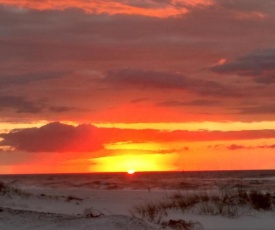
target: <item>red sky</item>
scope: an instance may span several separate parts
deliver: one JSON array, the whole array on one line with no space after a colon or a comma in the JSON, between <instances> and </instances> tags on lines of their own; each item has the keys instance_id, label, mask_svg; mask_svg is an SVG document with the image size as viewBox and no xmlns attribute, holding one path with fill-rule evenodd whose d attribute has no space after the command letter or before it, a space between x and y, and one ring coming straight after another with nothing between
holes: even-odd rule
<instances>
[{"instance_id":1,"label":"red sky","mask_svg":"<svg viewBox=\"0 0 275 230\"><path fill-rule=\"evenodd\" d=\"M191 170L270 169L275 168L275 102L275 44L275 2L271 0L260 1L252 0L132 0L90 1L78 0L62 1L0 0L0 169L0 173L35 173L117 171Z\"/></svg>"}]
</instances>

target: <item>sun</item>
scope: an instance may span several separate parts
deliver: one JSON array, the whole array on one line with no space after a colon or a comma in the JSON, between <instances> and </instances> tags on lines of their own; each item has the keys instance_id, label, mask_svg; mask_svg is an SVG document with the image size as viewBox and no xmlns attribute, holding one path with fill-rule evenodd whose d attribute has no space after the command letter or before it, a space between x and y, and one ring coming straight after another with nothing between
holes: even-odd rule
<instances>
[{"instance_id":1,"label":"sun","mask_svg":"<svg viewBox=\"0 0 275 230\"><path fill-rule=\"evenodd\" d=\"M131 169L130 169L126 172L129 174L134 174L135 172L135 170Z\"/></svg>"}]
</instances>

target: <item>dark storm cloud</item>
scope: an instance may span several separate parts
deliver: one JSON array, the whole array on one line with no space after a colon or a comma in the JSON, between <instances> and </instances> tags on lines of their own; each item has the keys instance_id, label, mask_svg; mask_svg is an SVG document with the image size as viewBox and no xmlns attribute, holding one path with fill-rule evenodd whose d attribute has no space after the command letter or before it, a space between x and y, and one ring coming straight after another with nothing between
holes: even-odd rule
<instances>
[{"instance_id":1,"label":"dark storm cloud","mask_svg":"<svg viewBox=\"0 0 275 230\"><path fill-rule=\"evenodd\" d=\"M16 111L16 113L24 113L35 114L40 113L44 111L49 111L55 113L61 113L76 110L81 110L76 108L65 106L49 106L47 101L44 100L36 101L29 100L24 97L18 96L0 96L0 111L3 111L7 109L11 109Z\"/></svg>"},{"instance_id":2,"label":"dark storm cloud","mask_svg":"<svg viewBox=\"0 0 275 230\"><path fill-rule=\"evenodd\" d=\"M37 113L42 111L43 110L43 106L39 105L39 104L32 101L30 101L22 97L14 96L0 96L0 111L6 109L16 109L14 110L18 113Z\"/></svg>"},{"instance_id":3,"label":"dark storm cloud","mask_svg":"<svg viewBox=\"0 0 275 230\"><path fill-rule=\"evenodd\" d=\"M197 94L206 95L226 97L228 96L231 97L240 96L241 93L230 87L225 86L220 83L208 80L194 79L186 77L181 74L168 72L164 71L159 71L136 69L118 69L120 70L109 71L106 76L99 81L124 89L130 88L143 89L158 89L162 90L167 89L171 89L186 90Z\"/></svg>"},{"instance_id":4,"label":"dark storm cloud","mask_svg":"<svg viewBox=\"0 0 275 230\"><path fill-rule=\"evenodd\" d=\"M217 106L221 104L219 101L211 100L196 100L185 102L187 101L170 100L168 101L166 101L156 104L160 106L170 107L187 106Z\"/></svg>"},{"instance_id":5,"label":"dark storm cloud","mask_svg":"<svg viewBox=\"0 0 275 230\"><path fill-rule=\"evenodd\" d=\"M223 65L218 65L212 68L212 71L219 73L226 74L237 74L241 76L246 76L253 77L256 82L261 83L266 83L266 84L275 82L275 48L270 48L272 49L267 49L259 51L254 52L238 58L235 61L222 64Z\"/></svg>"},{"instance_id":6,"label":"dark storm cloud","mask_svg":"<svg viewBox=\"0 0 275 230\"><path fill-rule=\"evenodd\" d=\"M257 76L267 71L274 71L275 67L274 68L275 60L275 49L267 49L265 50L257 51L253 53L248 54L242 57L237 58L235 61L216 66L212 68L213 71L221 73L237 73L241 75L253 76Z\"/></svg>"},{"instance_id":7,"label":"dark storm cloud","mask_svg":"<svg viewBox=\"0 0 275 230\"><path fill-rule=\"evenodd\" d=\"M71 126L63 124L56 122L43 126L39 128L31 128L19 130L15 130L9 133L0 135L4 140L0 142L0 145L6 145L11 146L20 151L35 152L85 152L98 150L103 148L101 143L98 140L94 133L96 129L94 126L88 125L80 125L76 127Z\"/></svg>"}]
</instances>

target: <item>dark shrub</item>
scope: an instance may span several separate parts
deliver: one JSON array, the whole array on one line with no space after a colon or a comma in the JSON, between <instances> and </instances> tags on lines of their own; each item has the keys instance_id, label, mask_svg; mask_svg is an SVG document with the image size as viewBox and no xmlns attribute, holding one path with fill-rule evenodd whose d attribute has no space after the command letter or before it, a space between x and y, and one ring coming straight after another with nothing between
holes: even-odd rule
<instances>
[{"instance_id":1,"label":"dark shrub","mask_svg":"<svg viewBox=\"0 0 275 230\"><path fill-rule=\"evenodd\" d=\"M5 194L7 192L7 188L6 185L2 182L0 182L0 194Z\"/></svg>"},{"instance_id":2,"label":"dark shrub","mask_svg":"<svg viewBox=\"0 0 275 230\"><path fill-rule=\"evenodd\" d=\"M83 199L73 196L70 195L66 197L66 201L68 201L69 202L74 200L75 201L82 201Z\"/></svg>"},{"instance_id":3,"label":"dark shrub","mask_svg":"<svg viewBox=\"0 0 275 230\"><path fill-rule=\"evenodd\" d=\"M15 195L27 197L31 195L30 194L20 189L18 189L10 185L6 184L2 182L0 182L0 195Z\"/></svg>"},{"instance_id":4,"label":"dark shrub","mask_svg":"<svg viewBox=\"0 0 275 230\"><path fill-rule=\"evenodd\" d=\"M244 190L243 189L239 189L238 192L238 196L239 204L245 204L249 203L250 198L249 197L248 193Z\"/></svg>"},{"instance_id":5,"label":"dark shrub","mask_svg":"<svg viewBox=\"0 0 275 230\"><path fill-rule=\"evenodd\" d=\"M166 222L162 222L162 227L164 228L168 227L172 229L179 230L191 230L196 228L197 229L202 229L202 227L200 223L198 222L189 221L181 220L176 220L170 219L170 220Z\"/></svg>"},{"instance_id":6,"label":"dark shrub","mask_svg":"<svg viewBox=\"0 0 275 230\"><path fill-rule=\"evenodd\" d=\"M263 193L255 191L253 191L250 193L250 197L251 203L253 207L254 208L258 210L262 209L263 210L270 210L271 208L272 200L272 196L268 193Z\"/></svg>"}]
</instances>

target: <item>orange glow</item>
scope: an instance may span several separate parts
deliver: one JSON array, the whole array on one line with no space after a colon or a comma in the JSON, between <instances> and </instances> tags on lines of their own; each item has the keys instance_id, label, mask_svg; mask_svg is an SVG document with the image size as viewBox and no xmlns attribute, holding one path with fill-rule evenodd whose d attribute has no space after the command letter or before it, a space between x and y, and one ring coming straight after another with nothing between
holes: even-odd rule
<instances>
[{"instance_id":1,"label":"orange glow","mask_svg":"<svg viewBox=\"0 0 275 230\"><path fill-rule=\"evenodd\" d=\"M95 125L98 127L110 128L131 129L139 130L148 129L163 130L167 131L180 130L187 130L192 131L203 130L216 131L214 130L223 131L231 131L252 130L256 130L275 129L275 122L273 121L246 122L229 122L231 121L225 122L206 121L202 122L190 122L186 123L182 122L178 122L156 123L96 123Z\"/></svg>"},{"instance_id":2,"label":"orange glow","mask_svg":"<svg viewBox=\"0 0 275 230\"><path fill-rule=\"evenodd\" d=\"M223 58L219 60L217 64L218 65L222 65L226 63L227 61L227 59L225 58Z\"/></svg>"},{"instance_id":3,"label":"orange glow","mask_svg":"<svg viewBox=\"0 0 275 230\"><path fill-rule=\"evenodd\" d=\"M135 171L170 171L177 170L176 166L173 163L175 159L175 155L171 154L170 155L166 154L167 155L159 154L143 154L141 155L129 155L111 156L98 158L94 159L90 159L91 163L90 170L92 172L128 172L129 168Z\"/></svg>"},{"instance_id":4,"label":"orange glow","mask_svg":"<svg viewBox=\"0 0 275 230\"><path fill-rule=\"evenodd\" d=\"M72 152L68 151L58 152L34 154L29 153L25 156L30 156L27 163L10 166L0 166L0 173L35 173L88 172L134 172L146 171L211 170L238 169L257 169L259 163L264 156L265 162L260 165L262 169L275 168L274 146L275 138L270 138L242 139L241 135L228 140L211 138L203 140L189 139L175 140L172 138L163 138L157 135L154 136L155 140L147 141L147 137L150 139L151 132L137 134L138 138L131 132L139 132L136 130L131 130L127 133L123 129L110 134L114 136L119 136L123 139L126 135L131 141L117 142L111 139L111 142L104 143L104 148L95 149L95 151L79 152L78 151ZM251 128L264 129L269 125L271 128L274 122L236 123L224 123L224 126L219 122L211 124L213 129L223 129L242 130L242 128ZM164 124L141 124L148 128L162 129L172 129L176 123ZM72 149L77 150L84 143L82 138L70 142L70 146L64 146L65 149ZM5 159L5 155L9 155L9 146L1 146L0 162ZM178 129L188 127L188 123L178 123ZM230 149L230 145L240 146L240 148ZM131 127L139 124L120 124ZM201 127L203 127L210 123L201 123ZM106 137L106 133L102 133L103 136ZM267 148L260 146L270 146ZM197 132L193 135L199 135Z\"/></svg>"},{"instance_id":5,"label":"orange glow","mask_svg":"<svg viewBox=\"0 0 275 230\"><path fill-rule=\"evenodd\" d=\"M122 130L109 130L108 132L98 133L99 137L104 137L107 141L102 143L104 148L97 148L93 151L76 151L86 144L83 138L76 138L68 144L70 146L63 146L66 151L54 152L47 152L38 154L24 153L29 160L21 164L6 166L0 164L0 173L35 173L88 172L126 172L154 171L203 170L246 169L269 169L275 167L274 146L275 138L268 138L242 139L242 135L234 134L233 138L226 139L220 138L218 134L213 138L207 138L207 135L212 135L206 132L205 137L197 138L201 133L194 133L190 140L184 134L182 139L167 138L150 131L139 132L139 125L144 128L153 128L157 130L174 130L178 124L178 129L198 129L198 127L205 128L207 124L211 129L228 130L257 129L255 130L267 129L267 127L274 128L274 122L262 122L246 123L238 122L224 123L218 122L214 123L206 122L201 123L170 123L126 124L113 124L116 127L122 126ZM10 155L10 146L0 146L0 162L4 162L6 156ZM117 142L116 138L113 139L105 138L110 135L124 139L126 137L125 141ZM266 159L260 166L259 165L260 159ZM123 130L123 128L135 128L132 130ZM232 145L238 147L235 149L229 149ZM95 147L102 146L97 144L94 138ZM3 130L12 128L7 125ZM18 123L15 127L21 127ZM153 133L154 139L150 139ZM178 131L177 137L181 134Z\"/></svg>"},{"instance_id":6,"label":"orange glow","mask_svg":"<svg viewBox=\"0 0 275 230\"><path fill-rule=\"evenodd\" d=\"M143 8L127 5L119 2L111 1L106 2L101 0L87 1L76 0L66 1L56 1L52 2L36 1L29 1L27 0L18 2L14 0L6 1L1 0L0 3L2 3L19 6L21 7L39 10L63 10L71 8L79 8L83 10L87 13L106 14L114 15L117 14L138 15L163 18L174 16L177 16L181 14L187 13L187 9L183 8L168 7L152 9L148 8Z\"/></svg>"},{"instance_id":7,"label":"orange glow","mask_svg":"<svg viewBox=\"0 0 275 230\"><path fill-rule=\"evenodd\" d=\"M211 5L213 1L209 0L193 0L189 1L185 0L173 0L171 4L156 3L148 2L148 7L141 7L123 3L115 0L111 1L93 0L94 1L77 0L43 1L21 0L20 1L14 0L0 0L0 4L12 5L20 7L38 10L63 10L73 8L78 8L83 10L87 13L100 14L106 14L113 15L117 14L138 15L154 17L163 18L179 16L188 12L187 8L184 6L190 7Z\"/></svg>"},{"instance_id":8,"label":"orange glow","mask_svg":"<svg viewBox=\"0 0 275 230\"><path fill-rule=\"evenodd\" d=\"M10 130L15 129L22 129L32 127L40 127L47 124L48 122L49 121L45 121L41 120L42 121L37 121L34 123L15 123L1 122L0 120L0 132L3 133L9 132Z\"/></svg>"},{"instance_id":9,"label":"orange glow","mask_svg":"<svg viewBox=\"0 0 275 230\"><path fill-rule=\"evenodd\" d=\"M107 149L114 150L131 150L148 151L155 151L159 149L161 145L158 143L149 143L151 142L145 143L141 143L123 142L116 142L118 143L114 143L105 145L106 150Z\"/></svg>"},{"instance_id":10,"label":"orange glow","mask_svg":"<svg viewBox=\"0 0 275 230\"><path fill-rule=\"evenodd\" d=\"M127 103L125 104L121 104L107 110L99 111L95 113L83 118L87 120L92 119L96 123L101 123L99 121L107 121L115 124L123 121L123 123L130 123L139 125L139 123L165 123L167 124L173 121L173 123L191 122L191 123L195 121L199 122L210 121L220 122L221 123L225 121L229 121L230 117L225 114L206 114L203 116L194 116L194 114L190 112L186 109L184 113L176 108L168 108L159 106L159 107L154 106L150 105L145 105L138 107L132 103ZM112 116L109 115L112 114Z\"/></svg>"}]
</instances>

